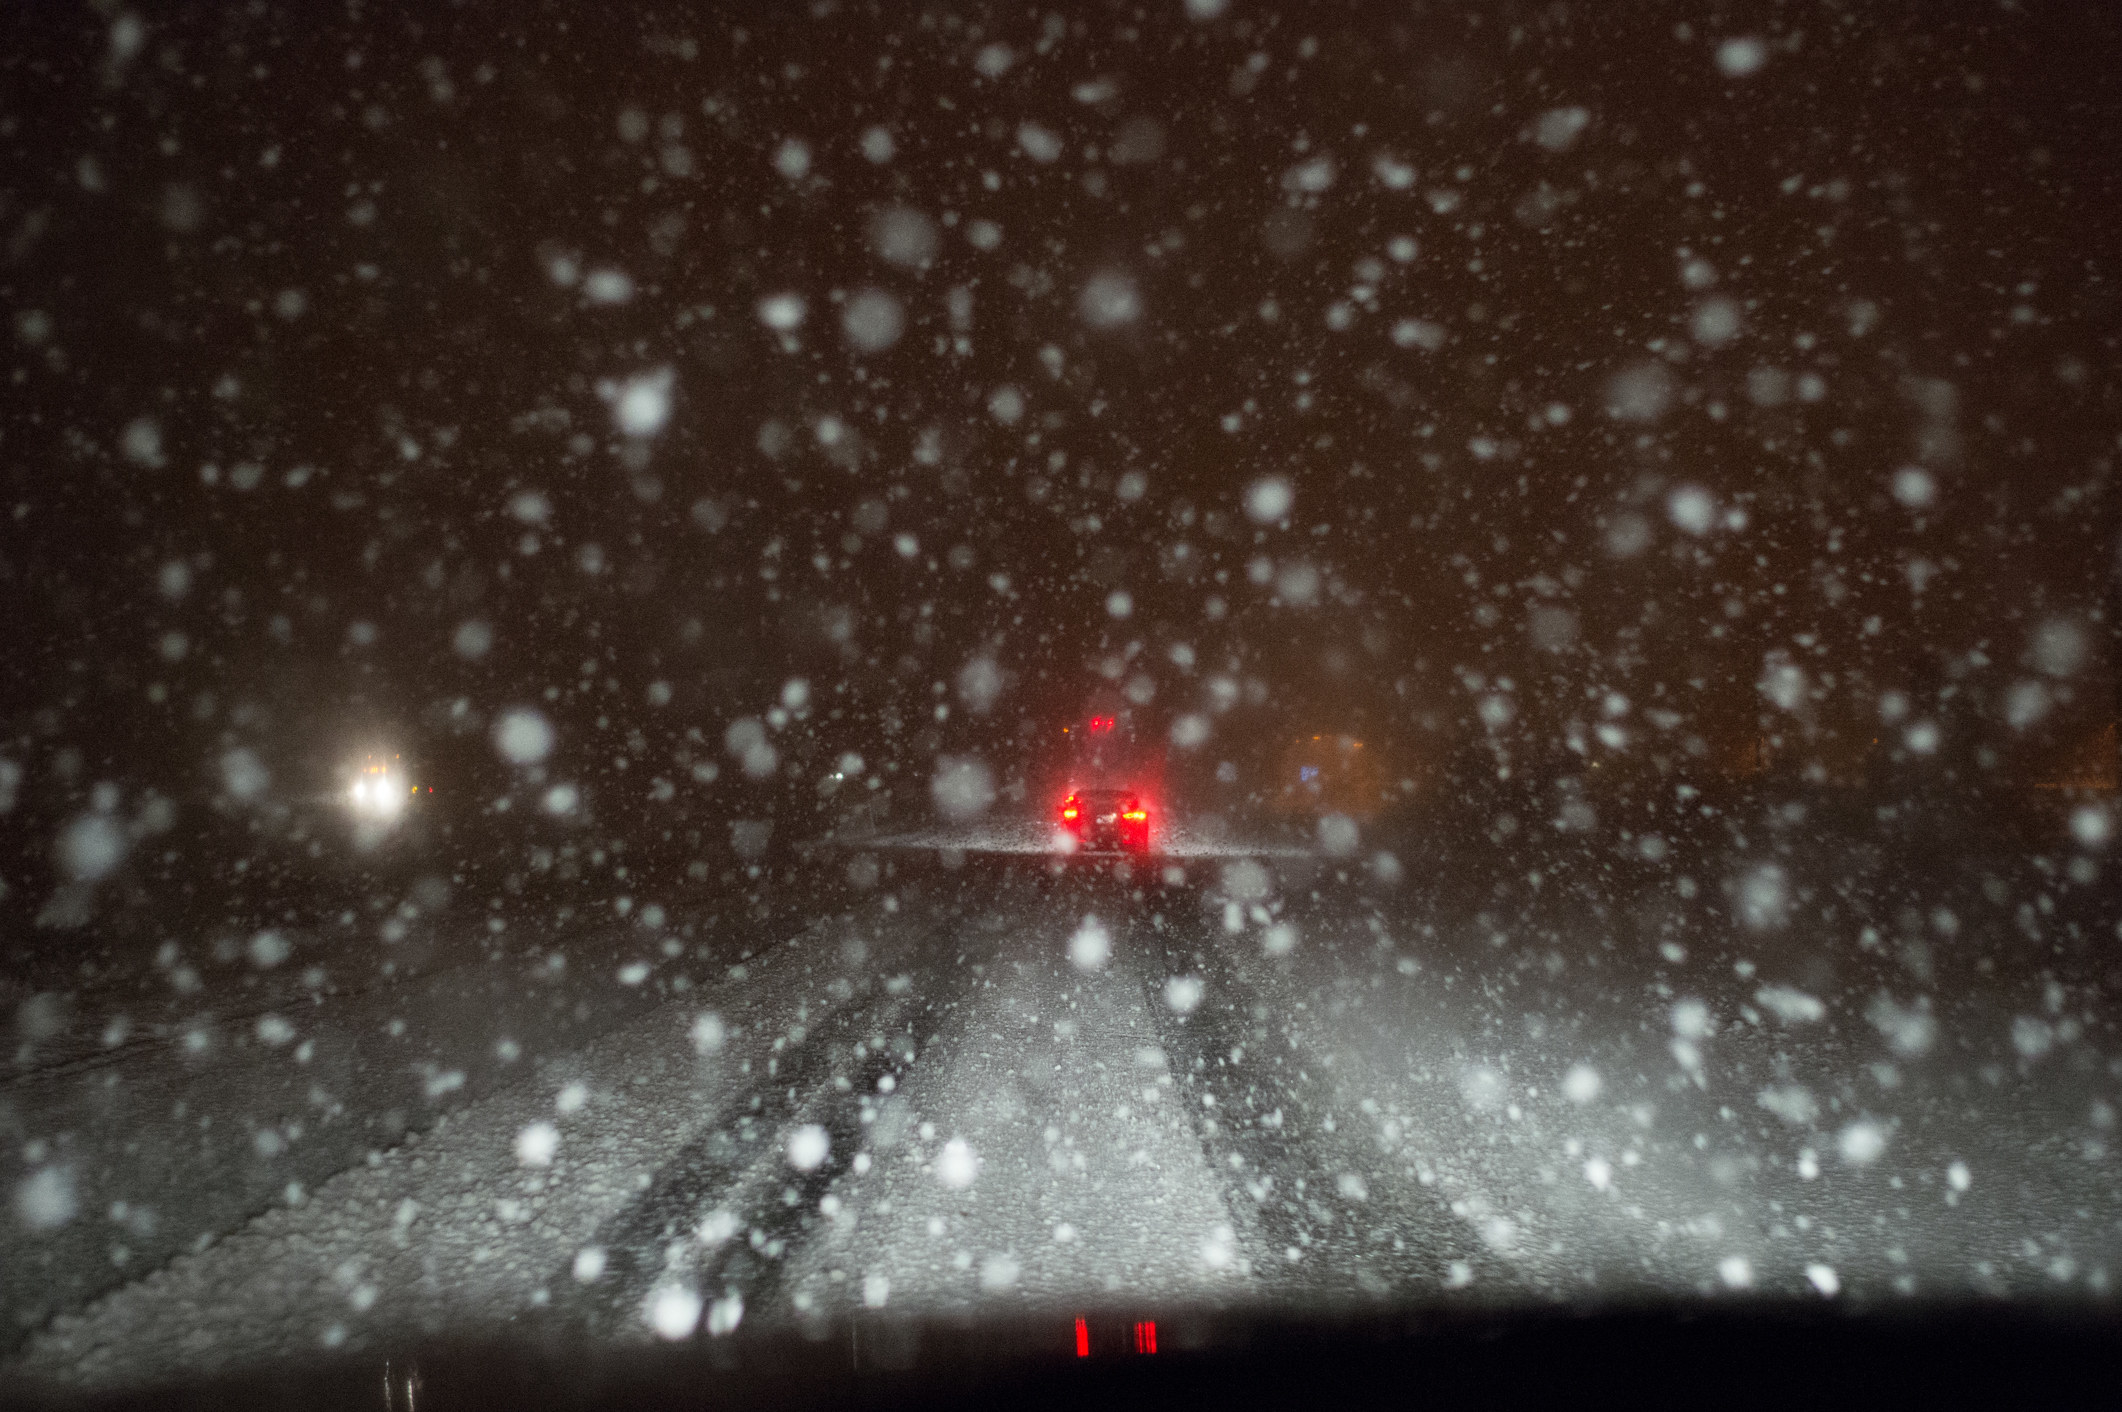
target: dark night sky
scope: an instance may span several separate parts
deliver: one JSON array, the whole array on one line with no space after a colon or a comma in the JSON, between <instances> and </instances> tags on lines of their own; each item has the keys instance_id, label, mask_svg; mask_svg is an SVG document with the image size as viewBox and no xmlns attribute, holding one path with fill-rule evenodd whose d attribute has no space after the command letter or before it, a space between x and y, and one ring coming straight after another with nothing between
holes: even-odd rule
<instances>
[{"instance_id":1,"label":"dark night sky","mask_svg":"<svg viewBox=\"0 0 2122 1412\"><path fill-rule=\"evenodd\" d=\"M1192 712L1217 722L1200 758L1263 761L1292 730L1360 730L1415 759L1489 750L1477 707L1507 677L1516 712L1500 737L1519 760L1562 759L1602 721L1630 732L1616 763L1703 767L1773 730L1801 763L1878 729L1882 691L1944 725L1952 749L2047 760L2112 720L2116 277L2112 18L1959 6L1251 6L1197 22L1177 0L1150 8L764 7L742 20L676 7L173 7L135 31L98 8L16 7L0 64L0 288L10 320L0 577L13 606L0 732L40 810L72 809L94 779L204 799L231 744L253 747L284 781L321 782L366 740L404 744L442 776L505 785L482 730L492 712L559 687L560 768L609 785L719 758L723 728L807 677L818 705L787 751L808 772L849 747L925 778L939 749L1010 760L1014 735L1065 720L1111 668L1150 680L1158 726ZM664 368L674 393L667 425L639 439L616 428L612 387ZM896 300L904 331L864 353L841 326L863 290ZM948 684L985 653L1006 681L991 711L971 712ZM1245 496L1265 476L1295 491L1287 523L1255 525ZM1817 695L1786 711L1761 686L1786 661ZM757 306L790 291L808 313L784 339ZM2005 703L2031 681L2052 705L2018 730ZM1762 39L1759 71L1727 75L1720 45ZM874 224L895 208L915 212L893 261ZM1895 498L1897 470L1925 469L1930 503ZM595 302L592 271L624 272L626 300ZM484 656L454 650L466 621L491 626ZM1218 713L1210 678L1228 675L1241 704ZM511 511L525 490L546 498L542 524Z\"/></svg>"}]
</instances>

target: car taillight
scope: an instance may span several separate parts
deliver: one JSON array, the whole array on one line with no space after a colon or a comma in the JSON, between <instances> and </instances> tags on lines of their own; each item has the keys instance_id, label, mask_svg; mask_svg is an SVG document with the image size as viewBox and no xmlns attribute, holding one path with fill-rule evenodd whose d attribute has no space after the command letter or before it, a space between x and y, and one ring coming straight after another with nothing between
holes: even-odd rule
<instances>
[{"instance_id":1,"label":"car taillight","mask_svg":"<svg viewBox=\"0 0 2122 1412\"><path fill-rule=\"evenodd\" d=\"M1127 821L1136 822L1145 821L1147 816L1144 810L1137 808L1122 813L1122 818Z\"/></svg>"},{"instance_id":2,"label":"car taillight","mask_svg":"<svg viewBox=\"0 0 2122 1412\"><path fill-rule=\"evenodd\" d=\"M1064 821L1075 821L1079 816L1078 800L1072 795L1062 806L1061 816Z\"/></svg>"}]
</instances>

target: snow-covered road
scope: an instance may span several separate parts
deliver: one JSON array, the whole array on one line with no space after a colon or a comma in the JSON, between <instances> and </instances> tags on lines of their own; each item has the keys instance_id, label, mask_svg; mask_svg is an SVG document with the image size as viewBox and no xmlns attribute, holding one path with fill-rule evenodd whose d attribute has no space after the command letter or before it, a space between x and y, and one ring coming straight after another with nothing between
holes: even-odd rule
<instances>
[{"instance_id":1,"label":"snow-covered road","mask_svg":"<svg viewBox=\"0 0 2122 1412\"><path fill-rule=\"evenodd\" d=\"M1926 1058L1921 1024L1886 1015L1859 974L1817 999L1750 961L1680 970L1625 918L1599 916L1551 888L1508 925L1418 878L1384 904L1367 880L1308 858L1200 857L1147 870L977 854L901 862L895 877L738 962L684 960L686 986L625 987L634 1005L574 1045L547 1045L471 1102L39 1330L15 1358L14 1374L103 1387L264 1364L326 1348L382 1348L440 1332L641 1342L794 1324L828 1328L864 1311L1141 1311L1302 1301L1837 1297L2029 1292L2105 1297L2117 1254L2118 1206L2098 1063L2012 1066L2009 1015L1970 1028L1957 1055ZM584 974L575 987L586 999L614 987Z\"/></svg>"}]
</instances>

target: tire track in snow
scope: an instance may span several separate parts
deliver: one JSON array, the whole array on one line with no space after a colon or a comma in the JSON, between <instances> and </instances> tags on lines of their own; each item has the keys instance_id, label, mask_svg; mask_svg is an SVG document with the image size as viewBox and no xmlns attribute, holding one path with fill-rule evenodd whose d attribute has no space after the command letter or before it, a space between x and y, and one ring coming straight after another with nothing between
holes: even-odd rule
<instances>
[{"instance_id":1,"label":"tire track in snow","mask_svg":"<svg viewBox=\"0 0 2122 1412\"><path fill-rule=\"evenodd\" d=\"M1221 934L1197 916L1136 924L1128 949L1208 1162L1220 1175L1227 1174L1226 1200L1247 1227L1254 1276L1275 1291L1319 1296L1371 1296L1464 1283L1491 1261L1471 1243L1440 1197L1418 1183L1387 1177L1379 1152L1358 1142L1361 1129L1336 1113L1334 1085L1310 1073L1305 1054L1288 1032L1288 1010L1305 997L1276 983L1237 948L1256 948L1251 938ZM1167 986L1199 981L1198 1002L1182 1012Z\"/></svg>"},{"instance_id":2,"label":"tire track in snow","mask_svg":"<svg viewBox=\"0 0 2122 1412\"><path fill-rule=\"evenodd\" d=\"M789 1263L790 1303L809 1317L857 1315L886 1318L1004 1307L1064 1312L1091 1309L1149 1310L1245 1298L1250 1284L1234 1264L1230 1214L1187 1124L1143 1058L1158 1054L1140 988L1120 965L1081 969L1071 962L1071 940L1089 908L1116 918L1145 900L1103 871L1040 869L978 900L1002 940L965 1004L964 1019L899 1090L909 1118L928 1120L893 1144L880 1141L871 1172L843 1174L830 1193L841 1209Z\"/></svg>"},{"instance_id":3,"label":"tire track in snow","mask_svg":"<svg viewBox=\"0 0 2122 1412\"><path fill-rule=\"evenodd\" d=\"M648 1332L644 1312L658 1289L682 1290L708 1300L736 1301L723 1309L774 1312L786 1258L821 1222L820 1202L859 1153L879 1080L890 1074L896 1088L916 1063L966 1021L963 999L974 978L972 966L993 952L995 937L969 938L961 926L925 950L958 952L955 966L924 966L923 975L944 977L948 984L893 993L888 987L868 1005L839 1008L819 1020L768 1060L769 1071L744 1108L711 1121L664 1164L642 1196L601 1226L593 1243L606 1255L602 1276L590 1286L576 1284L570 1271L555 1275L555 1287L580 1289L557 1313L605 1337L642 1337ZM806 1172L787 1160L791 1134L809 1124L824 1129L828 1143L822 1158Z\"/></svg>"}]
</instances>

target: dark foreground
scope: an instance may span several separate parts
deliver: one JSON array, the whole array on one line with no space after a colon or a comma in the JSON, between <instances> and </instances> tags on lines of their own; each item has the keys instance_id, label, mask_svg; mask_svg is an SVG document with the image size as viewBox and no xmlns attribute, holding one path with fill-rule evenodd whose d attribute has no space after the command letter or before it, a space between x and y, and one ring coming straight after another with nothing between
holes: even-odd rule
<instances>
[{"instance_id":1,"label":"dark foreground","mask_svg":"<svg viewBox=\"0 0 2122 1412\"><path fill-rule=\"evenodd\" d=\"M682 1348L561 1356L518 1342L431 1345L123 1395L79 1401L92 1407L477 1409L668 1408L1231 1407L1369 1404L1426 1406L1590 1404L1736 1407L1948 1405L2091 1405L2122 1376L2122 1322L2080 1314L1919 1307L1855 1317L1770 1303L1683 1318L1661 1313L1520 1313L1261 1320L1198 1314L1144 1321L993 1320L951 1323L858 1319L825 1340L752 1336Z\"/></svg>"}]
</instances>

